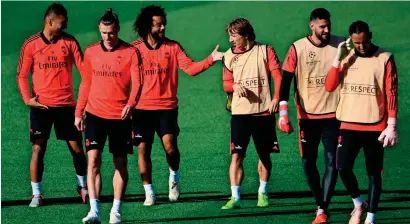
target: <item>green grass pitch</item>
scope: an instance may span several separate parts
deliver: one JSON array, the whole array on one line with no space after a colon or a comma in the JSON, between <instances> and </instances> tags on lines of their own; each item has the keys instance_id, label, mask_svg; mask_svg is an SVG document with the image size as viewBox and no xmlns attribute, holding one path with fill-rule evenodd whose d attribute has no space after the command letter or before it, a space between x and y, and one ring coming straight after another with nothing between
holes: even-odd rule
<instances>
[{"instance_id":1,"label":"green grass pitch","mask_svg":"<svg viewBox=\"0 0 410 224\"><path fill-rule=\"evenodd\" d=\"M287 136L278 132L282 154L273 154L273 172L269 187L271 205L267 208L256 208L256 195L259 182L257 172L257 155L251 142L245 162L245 179L242 186L243 209L222 212L220 208L231 194L228 177L229 156L229 113L224 109L225 99L221 80L222 65L219 63L194 79L181 72L178 96L180 100L179 119L181 134L179 139L182 158L181 164L182 194L181 201L173 204L167 202L167 185L168 171L164 153L156 137L153 152L153 184L159 196L159 205L149 208L143 207L144 191L138 174L136 154L129 156L130 178L123 210L124 223L157 223L161 222L182 223L310 223L314 216L315 206L303 175L296 134ZM215 2L155 2L166 7L168 17L167 36L180 42L190 56L197 61L207 57L217 44L221 45L220 50L226 50L230 45L224 27L234 17L241 16L249 18L253 23L258 41L273 45L282 62L291 43L309 33L308 20L310 11L317 7L325 7L332 13L332 33L347 36L348 26L355 20L363 20L368 22L373 32L373 42L394 53L399 73L399 146L385 151L385 172L383 176L383 192L377 217L378 223L410 223L410 165L409 160L410 126L406 125L410 118L410 101L407 90L410 85L409 66L410 43L408 27L410 23L410 2ZM1 96L1 218L4 223L80 223L90 206L81 204L75 189L76 179L70 153L63 142L58 142L52 134L46 156L43 190L47 206L34 209L28 207L31 193L29 174L29 164L31 153L28 129L28 109L22 102L15 81L20 48L26 38L42 29L43 13L50 2L3 2L1 4ZM132 30L132 22L142 6L151 2L130 1L126 2L63 2L69 13L68 31L78 39L82 49L100 39L96 24L104 10L110 7L119 14L121 22L120 38L128 42L136 38ZM339 178L330 208L332 223L346 223L353 205ZM112 201L112 183L113 168L111 155L105 150L102 171L103 184L101 212L103 222L107 222ZM355 170L366 199L367 180L362 153L356 163ZM75 90L77 93L80 78L75 70ZM321 152L317 163L321 170L324 166ZM291 116L294 125L296 116L292 102Z\"/></svg>"}]
</instances>

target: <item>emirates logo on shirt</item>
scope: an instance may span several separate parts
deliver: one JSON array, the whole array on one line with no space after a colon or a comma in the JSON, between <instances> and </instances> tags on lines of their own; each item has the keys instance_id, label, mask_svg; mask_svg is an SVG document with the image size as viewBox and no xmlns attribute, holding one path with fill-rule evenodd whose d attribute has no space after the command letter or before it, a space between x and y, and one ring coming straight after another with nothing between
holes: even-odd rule
<instances>
[{"instance_id":1,"label":"emirates logo on shirt","mask_svg":"<svg viewBox=\"0 0 410 224\"><path fill-rule=\"evenodd\" d=\"M165 57L159 60L150 60L145 63L144 64L144 74L147 75L157 75L168 74L169 72L169 59Z\"/></svg>"}]
</instances>

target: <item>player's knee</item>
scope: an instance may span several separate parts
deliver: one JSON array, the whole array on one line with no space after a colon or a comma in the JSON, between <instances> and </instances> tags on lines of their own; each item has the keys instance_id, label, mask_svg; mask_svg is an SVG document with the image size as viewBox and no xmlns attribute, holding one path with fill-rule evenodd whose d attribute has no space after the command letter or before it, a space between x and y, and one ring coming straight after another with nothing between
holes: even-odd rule
<instances>
[{"instance_id":1,"label":"player's knee","mask_svg":"<svg viewBox=\"0 0 410 224\"><path fill-rule=\"evenodd\" d=\"M71 152L72 150L72 154L84 153L83 152L83 151L81 143L77 141L70 141L68 142Z\"/></svg>"},{"instance_id":2,"label":"player's knee","mask_svg":"<svg viewBox=\"0 0 410 224\"><path fill-rule=\"evenodd\" d=\"M140 145L139 143L138 150L138 156L141 157L146 158L150 158L151 152L151 146L149 146L145 143L141 143Z\"/></svg>"},{"instance_id":3,"label":"player's knee","mask_svg":"<svg viewBox=\"0 0 410 224\"><path fill-rule=\"evenodd\" d=\"M232 156L232 164L238 165L242 165L244 158L244 156L242 154L238 153L233 153Z\"/></svg>"},{"instance_id":4,"label":"player's knee","mask_svg":"<svg viewBox=\"0 0 410 224\"><path fill-rule=\"evenodd\" d=\"M93 170L98 169L98 172L101 166L101 159L93 156L89 156L88 159L88 168Z\"/></svg>"},{"instance_id":5,"label":"player's knee","mask_svg":"<svg viewBox=\"0 0 410 224\"><path fill-rule=\"evenodd\" d=\"M164 148L165 152L169 155L173 155L173 154L177 153L178 149L175 147L174 147L172 143L164 143Z\"/></svg>"},{"instance_id":6,"label":"player's knee","mask_svg":"<svg viewBox=\"0 0 410 224\"><path fill-rule=\"evenodd\" d=\"M38 156L44 155L44 151L46 150L42 143L34 143L32 146L32 151L33 155Z\"/></svg>"}]
</instances>

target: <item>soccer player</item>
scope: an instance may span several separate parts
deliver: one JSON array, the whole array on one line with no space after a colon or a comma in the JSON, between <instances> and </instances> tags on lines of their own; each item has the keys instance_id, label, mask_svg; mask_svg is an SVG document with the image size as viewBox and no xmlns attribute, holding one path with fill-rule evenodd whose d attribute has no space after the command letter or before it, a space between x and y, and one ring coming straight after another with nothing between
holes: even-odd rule
<instances>
[{"instance_id":1,"label":"soccer player","mask_svg":"<svg viewBox=\"0 0 410 224\"><path fill-rule=\"evenodd\" d=\"M341 121L341 130L337 154L337 166L340 177L351 195L355 207L351 215L349 224L359 224L362 216L367 210L366 224L374 223L380 197L382 184L381 175L383 168L384 147L392 146L397 143L397 123L396 119L398 108L398 76L395 62L392 54L384 49L377 46L371 42L372 34L367 23L359 20L350 25L349 30L350 37L347 41L340 44L333 65L325 81L326 91L340 91L340 98L336 112L336 118ZM361 198L357 180L353 172L354 163L361 148L364 148L365 162L369 180L368 203ZM350 47L355 49L347 51Z\"/></svg>"},{"instance_id":2,"label":"soccer player","mask_svg":"<svg viewBox=\"0 0 410 224\"><path fill-rule=\"evenodd\" d=\"M78 180L78 185L77 190L81 196L83 203L86 203L87 194L86 181L86 171L87 163L83 150L81 133L74 127L74 112L76 103L74 97L72 71L72 63L74 62L77 68L81 69L83 55L80 46L74 37L64 32L68 20L67 11L62 4L54 3L47 8L44 17L44 29L37 33L26 39L21 49L17 72L17 84L25 104L30 107L30 140L32 143L32 155L30 165L30 171L32 190L32 199L29 207L37 207L43 204L43 197L41 191L41 186L44 167L44 158L47 148L47 143L51 133L53 123L57 140L65 140L71 153ZM30 72L32 76L32 93L30 93L28 78Z\"/></svg>"},{"instance_id":3,"label":"soccer player","mask_svg":"<svg viewBox=\"0 0 410 224\"><path fill-rule=\"evenodd\" d=\"M232 197L221 209L234 209L240 207L240 186L244 177L243 163L251 136L252 136L259 158L258 169L260 180L260 185L258 191L258 198L257 207L268 207L268 183L271 173L272 163L270 155L273 152L279 153L279 150L275 128L275 119L272 113L277 112L279 100L279 91L281 80L280 67L280 63L275 51L272 47L255 41L256 36L253 28L249 20L242 18L238 18L231 21L226 27L226 31L229 35L229 41L233 44L232 48L225 52L223 62L224 66L223 71L223 87L225 92L229 93L233 93L231 107L232 116L231 119L231 138L230 151L232 158L229 170ZM274 80L274 94L272 98L270 83L271 84L270 75Z\"/></svg>"},{"instance_id":4,"label":"soccer player","mask_svg":"<svg viewBox=\"0 0 410 224\"><path fill-rule=\"evenodd\" d=\"M78 129L85 132L85 141L88 158L88 185L90 200L90 212L82 221L86 223L100 222L99 201L102 184L100 170L102 162L101 158L106 139L109 138L109 150L112 154L115 171L113 179L114 193L114 199L109 223L121 223L121 206L128 180L127 155L132 153L132 123L130 119L132 111L138 100L142 85L140 74L140 60L138 51L131 45L118 38L120 29L118 16L109 9L100 19L98 27L101 34L102 40L86 48L84 59L84 65L82 73L82 80L79 91L78 102L75 113L75 125ZM84 126L82 119L84 109L85 113Z\"/></svg>"},{"instance_id":5,"label":"soccer player","mask_svg":"<svg viewBox=\"0 0 410 224\"><path fill-rule=\"evenodd\" d=\"M278 121L279 129L288 134L293 131L288 115L288 104L291 81L295 76L295 101L296 105L299 130L299 144L305 176L318 208L313 224L328 223L328 208L337 180L337 172L335 164L337 144L340 123L335 118L335 113L339 96L338 92L330 93L326 92L324 85L325 76L332 66L333 58L337 51L338 44L345 40L345 38L337 36L331 34L331 27L330 14L325 8L317 8L311 12L309 25L311 30L311 34L294 42L288 51L283 67L283 74L280 93L280 117ZM325 170L322 181L316 164L318 153L318 149L321 139L324 146Z\"/></svg>"},{"instance_id":6,"label":"soccer player","mask_svg":"<svg viewBox=\"0 0 410 224\"><path fill-rule=\"evenodd\" d=\"M194 76L207 69L217 61L222 59L223 54L217 51L218 47L205 59L199 62L195 62L189 58L183 48L178 42L165 37L165 33L167 22L165 10L159 6L151 5L141 9L134 23L134 29L138 34L140 38L131 43L141 52L143 69L144 85L140 101L133 113L133 127L134 143L138 148L138 166L145 192L146 198L144 205L150 206L155 204L156 199L152 184L152 170L151 153L155 131L161 140L165 151L170 173L169 178L169 198L170 202L178 200L180 193L180 153L178 148L177 139L179 134L178 117L178 100L177 96L178 82L178 67L188 74Z\"/></svg>"}]
</instances>

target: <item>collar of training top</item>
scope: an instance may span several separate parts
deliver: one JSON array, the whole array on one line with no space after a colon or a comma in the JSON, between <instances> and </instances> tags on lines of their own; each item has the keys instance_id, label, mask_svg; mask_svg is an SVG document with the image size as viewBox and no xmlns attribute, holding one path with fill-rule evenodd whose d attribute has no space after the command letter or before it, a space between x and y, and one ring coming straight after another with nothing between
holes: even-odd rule
<instances>
[{"instance_id":1,"label":"collar of training top","mask_svg":"<svg viewBox=\"0 0 410 224\"><path fill-rule=\"evenodd\" d=\"M61 35L60 36L56 36L53 38L53 42L50 42L45 36L42 30L40 33L40 36L44 42L48 45L51 44L55 44L59 39Z\"/></svg>"},{"instance_id":2,"label":"collar of training top","mask_svg":"<svg viewBox=\"0 0 410 224\"><path fill-rule=\"evenodd\" d=\"M329 33L329 38L328 40L324 42L319 45L318 45L312 40L312 36L310 35L306 36L306 37L313 46L320 48L326 47L330 42L331 40L331 36Z\"/></svg>"},{"instance_id":3,"label":"collar of training top","mask_svg":"<svg viewBox=\"0 0 410 224\"><path fill-rule=\"evenodd\" d=\"M155 48L155 50L159 49L164 42L164 39L166 38L161 38L158 42ZM148 42L145 38L143 40L146 46L149 50L154 50L154 49Z\"/></svg>"},{"instance_id":4,"label":"collar of training top","mask_svg":"<svg viewBox=\"0 0 410 224\"><path fill-rule=\"evenodd\" d=\"M108 50L104 45L103 40L101 40L100 45L104 52L113 52L119 48L120 48L120 47L123 43L123 42L120 38L118 42L111 50Z\"/></svg>"}]
</instances>

